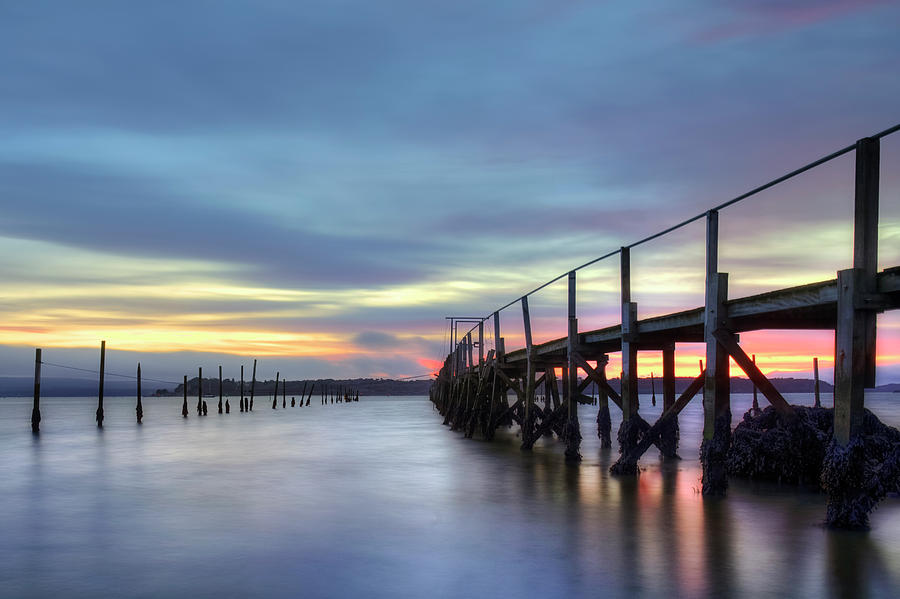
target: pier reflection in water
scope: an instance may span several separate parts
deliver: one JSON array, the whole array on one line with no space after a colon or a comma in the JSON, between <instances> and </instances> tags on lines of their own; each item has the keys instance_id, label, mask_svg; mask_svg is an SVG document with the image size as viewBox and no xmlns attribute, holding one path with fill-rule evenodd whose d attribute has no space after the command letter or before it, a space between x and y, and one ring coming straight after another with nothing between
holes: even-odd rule
<instances>
[{"instance_id":1,"label":"pier reflection in water","mask_svg":"<svg viewBox=\"0 0 900 599\"><path fill-rule=\"evenodd\" d=\"M690 405L681 418L681 461L661 462L653 449L641 462L645 469L639 477L613 478L607 473L616 451L602 450L591 426L596 407L581 406L584 462L572 468L563 464L561 443L541 440L532 453L520 452L514 429L502 432L493 443L468 440L447 430L425 399L364 398L352 407L326 406L181 419L179 398L144 401L144 425L135 426L133 398L108 399L103 431L93 424L93 400L47 398L40 437L29 434L29 400L0 399L0 471L4 476L0 513L0 594L11 597L96 596L448 597L787 596L879 597L900 595L900 499L887 499L873 515L870 533L833 532L820 527L825 500L817 493L786 487L733 481L725 499L704 500L699 493L700 406ZM897 425L897 408L886 396L868 403L887 422ZM735 397L735 419L746 398ZM649 400L641 410L653 416Z\"/></svg>"}]
</instances>

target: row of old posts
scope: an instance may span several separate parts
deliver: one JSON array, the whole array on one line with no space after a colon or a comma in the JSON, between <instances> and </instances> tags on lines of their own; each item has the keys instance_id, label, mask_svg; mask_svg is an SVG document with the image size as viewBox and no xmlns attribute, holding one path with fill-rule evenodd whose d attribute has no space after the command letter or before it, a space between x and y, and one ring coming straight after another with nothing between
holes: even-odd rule
<instances>
[{"instance_id":1,"label":"row of old posts","mask_svg":"<svg viewBox=\"0 0 900 599\"><path fill-rule=\"evenodd\" d=\"M698 394L702 397L704 418L701 452L703 495L724 495L727 488L726 457L732 441L729 360L733 360L753 384L753 411L759 412L758 393L767 400L786 429L799 426L797 410L789 404L739 344L739 332L769 329L820 329L835 331L833 435L822 468L822 484L829 497L827 523L837 526L865 525L866 515L883 495L883 485L869 484L870 490L859 489L852 481L873 480L866 457L868 419L864 407L864 389L875 385L876 314L900 308L900 265L877 272L879 167L879 139L900 130L900 125L868 137L668 229L602 256L550 281L485 317L450 317L450 349L429 393L445 424L471 438L476 432L491 440L497 427L519 424L522 450L530 450L538 438L555 434L565 443L565 459L571 462L580 461L577 405L595 401L582 392L592 383L599 389L597 424L602 447L611 446L609 403L614 403L623 413L618 436L620 457L610 469L615 475L637 474L639 458L654 444L664 457L676 457L679 412ZM850 152L856 153L852 268L839 271L836 279L745 298L728 298L728 274L718 270L719 210ZM701 219L706 219L705 305L700 309L660 316L641 323L631 296L630 251L634 247ZM619 254L621 324L583 333L578 330L575 301L576 270ZM534 346L528 296L565 277L568 281L567 336ZM637 370L638 351L662 351L662 415L652 425L640 417ZM675 351L677 342L705 343L705 357L699 374L677 398L675 388ZM499 312L519 303L526 347L509 353L501 336ZM605 373L609 352L620 351L622 367L619 392L611 387ZM484 354L484 325L493 320L494 349ZM813 361L816 409L821 406L817 357ZM544 388L544 408L535 404L536 389ZM459 324L475 325L460 336ZM562 372L561 386L555 372Z\"/></svg>"},{"instance_id":2,"label":"row of old posts","mask_svg":"<svg viewBox=\"0 0 900 599\"><path fill-rule=\"evenodd\" d=\"M321 405L332 404L359 402L360 396L359 390L350 386L330 385L316 381L303 381L303 385L298 403L296 396L291 397L290 407L309 407L318 382L321 388ZM40 403L41 393L41 366L46 363L42 360L42 348L35 348L35 359L33 406L31 418L32 433L40 433L41 413ZM257 382L257 360L254 359L248 398L245 394L244 366L242 364L239 388L240 394L240 413L253 411ZM101 341L98 398L98 404L95 417L98 428L102 428L105 417L104 406L104 388L106 357L106 340ZM230 398L224 396L223 374L222 366L218 366L218 414L230 414L231 410ZM198 416L207 416L209 407L204 399L204 383L202 366L198 370L197 400L196 409ZM138 362L136 376L136 422L141 425L143 421L142 384L141 364ZM273 399L272 409L278 409L279 379L282 398L282 408L287 408L287 379L280 379L280 372L277 372L272 395ZM184 375L182 384L183 398L181 413L183 418L188 418L190 412L188 401L188 376Z\"/></svg>"}]
</instances>

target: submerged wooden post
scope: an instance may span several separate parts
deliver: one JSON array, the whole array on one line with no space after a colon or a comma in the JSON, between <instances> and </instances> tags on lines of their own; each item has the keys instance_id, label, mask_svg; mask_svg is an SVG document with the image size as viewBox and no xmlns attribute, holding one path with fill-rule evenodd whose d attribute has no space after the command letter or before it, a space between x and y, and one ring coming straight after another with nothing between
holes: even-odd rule
<instances>
[{"instance_id":1,"label":"submerged wooden post","mask_svg":"<svg viewBox=\"0 0 900 599\"><path fill-rule=\"evenodd\" d=\"M256 373L257 361L258 360L254 359L252 374L251 384L250 397L248 407L248 411L252 411L255 391Z\"/></svg>"},{"instance_id":2,"label":"submerged wooden post","mask_svg":"<svg viewBox=\"0 0 900 599\"><path fill-rule=\"evenodd\" d=\"M198 416L202 415L202 367L199 367L198 372L198 401L197 406Z\"/></svg>"},{"instance_id":3,"label":"submerged wooden post","mask_svg":"<svg viewBox=\"0 0 900 599\"><path fill-rule=\"evenodd\" d=\"M639 407L637 369L637 349L636 338L637 304L631 301L630 284L630 249L623 246L620 250L621 311L621 360L622 364L621 387L623 418L623 424L638 412Z\"/></svg>"},{"instance_id":4,"label":"submerged wooden post","mask_svg":"<svg viewBox=\"0 0 900 599\"><path fill-rule=\"evenodd\" d=\"M244 367L242 363L241 367L240 384L240 412L245 412L244 395Z\"/></svg>"},{"instance_id":5,"label":"submerged wooden post","mask_svg":"<svg viewBox=\"0 0 900 599\"><path fill-rule=\"evenodd\" d=\"M856 143L856 161L854 215L854 250L853 269L838 271L838 308L835 338L834 397L834 438L842 445L846 445L861 432L864 412L864 389L875 385L875 372L876 311L866 308L864 296L876 291L874 278L877 267L880 151L879 139L863 138Z\"/></svg>"},{"instance_id":6,"label":"submerged wooden post","mask_svg":"<svg viewBox=\"0 0 900 599\"><path fill-rule=\"evenodd\" d=\"M280 372L276 372L276 379L274 388L273 399L272 409L277 409L277 404L278 386L279 382Z\"/></svg>"},{"instance_id":7,"label":"submerged wooden post","mask_svg":"<svg viewBox=\"0 0 900 599\"><path fill-rule=\"evenodd\" d=\"M527 296L522 296L521 301L526 348L526 369L524 417L521 424L522 443L521 448L527 450L531 449L535 440L533 436L534 400L534 390L535 368L533 352L532 334L529 309Z\"/></svg>"},{"instance_id":8,"label":"submerged wooden post","mask_svg":"<svg viewBox=\"0 0 900 599\"><path fill-rule=\"evenodd\" d=\"M105 339L101 343L100 366L99 386L98 393L98 407L96 413L96 421L99 428L102 428L104 417L103 401L104 387L105 365Z\"/></svg>"},{"instance_id":9,"label":"submerged wooden post","mask_svg":"<svg viewBox=\"0 0 900 599\"><path fill-rule=\"evenodd\" d=\"M189 413L187 400L188 396L187 385L187 375L184 375L183 384L183 395L184 395L182 411L183 418L187 418Z\"/></svg>"},{"instance_id":10,"label":"submerged wooden post","mask_svg":"<svg viewBox=\"0 0 900 599\"><path fill-rule=\"evenodd\" d=\"M576 313L576 272L571 270L568 274L568 290L567 368L566 377L567 399L567 422L565 430L565 439L566 443L565 458L567 462L576 462L581 461L580 446L581 437L577 411L579 395L577 377L577 364L575 360L575 354L578 342L578 327Z\"/></svg>"},{"instance_id":11,"label":"submerged wooden post","mask_svg":"<svg viewBox=\"0 0 900 599\"><path fill-rule=\"evenodd\" d=\"M655 378L654 373L652 370L650 374L651 388L651 404L656 407L655 384Z\"/></svg>"},{"instance_id":12,"label":"submerged wooden post","mask_svg":"<svg viewBox=\"0 0 900 599\"><path fill-rule=\"evenodd\" d=\"M31 420L32 430L34 434L39 432L41 418L40 407L40 391L41 369L42 360L41 359L41 349L36 347L35 360L34 383L34 390L33 407Z\"/></svg>"},{"instance_id":13,"label":"submerged wooden post","mask_svg":"<svg viewBox=\"0 0 900 599\"><path fill-rule=\"evenodd\" d=\"M219 380L219 394L218 411L219 415L223 413L223 388L222 371L222 367L220 364L218 368Z\"/></svg>"},{"instance_id":14,"label":"submerged wooden post","mask_svg":"<svg viewBox=\"0 0 900 599\"><path fill-rule=\"evenodd\" d=\"M143 412L142 405L141 372L141 366L139 361L137 368L137 392L136 415L136 419L138 424L142 423Z\"/></svg>"},{"instance_id":15,"label":"submerged wooden post","mask_svg":"<svg viewBox=\"0 0 900 599\"><path fill-rule=\"evenodd\" d=\"M818 358L814 356L813 360L814 380L814 406L818 408L821 407L820 390L820 384L818 362Z\"/></svg>"},{"instance_id":16,"label":"submerged wooden post","mask_svg":"<svg viewBox=\"0 0 900 599\"><path fill-rule=\"evenodd\" d=\"M728 278L727 273L718 273L718 211L711 210L707 214L706 281L706 301L704 317L704 335L706 346L706 370L703 399L704 415L704 440L701 446L701 462L703 466L702 491L703 495L723 495L727 489L727 478L725 470L725 457L730 444L731 432L729 358L728 352L718 341L715 336L716 331L723 326L726 315L727 286Z\"/></svg>"},{"instance_id":17,"label":"submerged wooden post","mask_svg":"<svg viewBox=\"0 0 900 599\"><path fill-rule=\"evenodd\" d=\"M281 407L285 408L286 406L286 379L282 379L282 390L283 406Z\"/></svg>"}]
</instances>

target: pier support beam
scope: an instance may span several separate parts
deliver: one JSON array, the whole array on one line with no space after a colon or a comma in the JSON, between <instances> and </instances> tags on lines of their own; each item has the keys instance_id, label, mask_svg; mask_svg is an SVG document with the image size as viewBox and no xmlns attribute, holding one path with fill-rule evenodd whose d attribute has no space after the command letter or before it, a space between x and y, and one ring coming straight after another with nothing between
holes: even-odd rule
<instances>
[{"instance_id":1,"label":"pier support beam","mask_svg":"<svg viewBox=\"0 0 900 599\"><path fill-rule=\"evenodd\" d=\"M675 343L663 348L662 354L663 362L663 413L671 410L675 403L676 398L675 381ZM678 417L676 413L665 425L660 434L660 450L664 457L671 458L677 457L679 434Z\"/></svg>"},{"instance_id":2,"label":"pier support beam","mask_svg":"<svg viewBox=\"0 0 900 599\"><path fill-rule=\"evenodd\" d=\"M534 432L534 421L535 369L531 325L527 296L522 296L521 301L526 347L526 371L524 389L525 396L524 407L524 416L521 423L522 450L531 450L535 441Z\"/></svg>"},{"instance_id":3,"label":"pier support beam","mask_svg":"<svg viewBox=\"0 0 900 599\"><path fill-rule=\"evenodd\" d=\"M729 359L728 353L715 336L718 329L723 326L727 316L725 304L727 297L727 273L718 273L717 267L718 212L710 211L707 215L706 303L704 319L704 335L706 346L706 369L703 393L704 421L704 437L701 446L701 462L703 467L702 484L702 495L724 495L727 489L726 458L731 439Z\"/></svg>"},{"instance_id":4,"label":"pier support beam","mask_svg":"<svg viewBox=\"0 0 900 599\"><path fill-rule=\"evenodd\" d=\"M872 501L866 488L866 439L864 435L864 389L875 385L875 366L876 312L867 301L876 290L875 277L877 269L880 151L879 139L865 137L856 143L856 157L854 220L854 253L853 268L837 272L837 316L835 337L834 396L834 437L827 451L822 475L823 485L828 495L826 521L829 526L841 528L866 528Z\"/></svg>"},{"instance_id":5,"label":"pier support beam","mask_svg":"<svg viewBox=\"0 0 900 599\"><path fill-rule=\"evenodd\" d=\"M578 328L576 314L576 272L571 270L568 274L568 319L566 384L567 392L567 421L564 430L564 436L566 444L565 456L566 462L580 462L582 458L580 452L581 433L578 418L578 403L577 399L579 395L577 379L577 365L575 358L578 334Z\"/></svg>"},{"instance_id":6,"label":"pier support beam","mask_svg":"<svg viewBox=\"0 0 900 599\"><path fill-rule=\"evenodd\" d=\"M606 376L606 366L608 359L598 360L596 370L600 381L595 381L597 388L598 396L597 433L603 449L611 448L611 419L609 407L609 396L607 388L608 384Z\"/></svg>"},{"instance_id":7,"label":"pier support beam","mask_svg":"<svg viewBox=\"0 0 900 599\"><path fill-rule=\"evenodd\" d=\"M623 246L620 250L621 308L621 359L622 363L621 394L622 422L618 431L619 450L624 456L635 448L641 436L649 426L638 414L639 404L637 366L637 304L631 301L630 286L630 249ZM628 474L633 472L620 471L621 474ZM633 473L637 473L636 468Z\"/></svg>"}]
</instances>

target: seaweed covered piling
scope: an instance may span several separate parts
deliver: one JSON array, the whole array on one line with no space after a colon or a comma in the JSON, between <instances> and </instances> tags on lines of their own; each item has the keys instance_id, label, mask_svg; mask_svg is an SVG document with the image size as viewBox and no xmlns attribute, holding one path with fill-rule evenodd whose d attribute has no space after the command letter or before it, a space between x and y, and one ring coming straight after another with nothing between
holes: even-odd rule
<instances>
[{"instance_id":1,"label":"seaweed covered piling","mask_svg":"<svg viewBox=\"0 0 900 599\"><path fill-rule=\"evenodd\" d=\"M868 529L868 516L882 499L891 493L900 493L900 431L884 424L869 411L865 409L861 434L854 437L844 446L835 439L830 441L824 455L820 480L822 488L828 496L826 511L826 524L832 528Z\"/></svg>"},{"instance_id":2,"label":"seaweed covered piling","mask_svg":"<svg viewBox=\"0 0 900 599\"><path fill-rule=\"evenodd\" d=\"M597 433L601 443L601 448L611 448L611 419L608 404L603 403L598 410L596 422L597 422Z\"/></svg>"},{"instance_id":3,"label":"seaweed covered piling","mask_svg":"<svg viewBox=\"0 0 900 599\"><path fill-rule=\"evenodd\" d=\"M833 422L833 410L806 406L792 406L797 418L784 418L773 406L768 406L756 414L752 409L745 413L741 422L735 427L727 457L727 471L729 475L744 478L818 487L825 451L832 436Z\"/></svg>"},{"instance_id":4,"label":"seaweed covered piling","mask_svg":"<svg viewBox=\"0 0 900 599\"><path fill-rule=\"evenodd\" d=\"M700 451L700 461L702 465L702 495L707 496L725 496L728 487L727 472L727 457L732 437L730 425L731 417L730 411L718 415L715 420L714 432L712 438L702 440Z\"/></svg>"}]
</instances>

